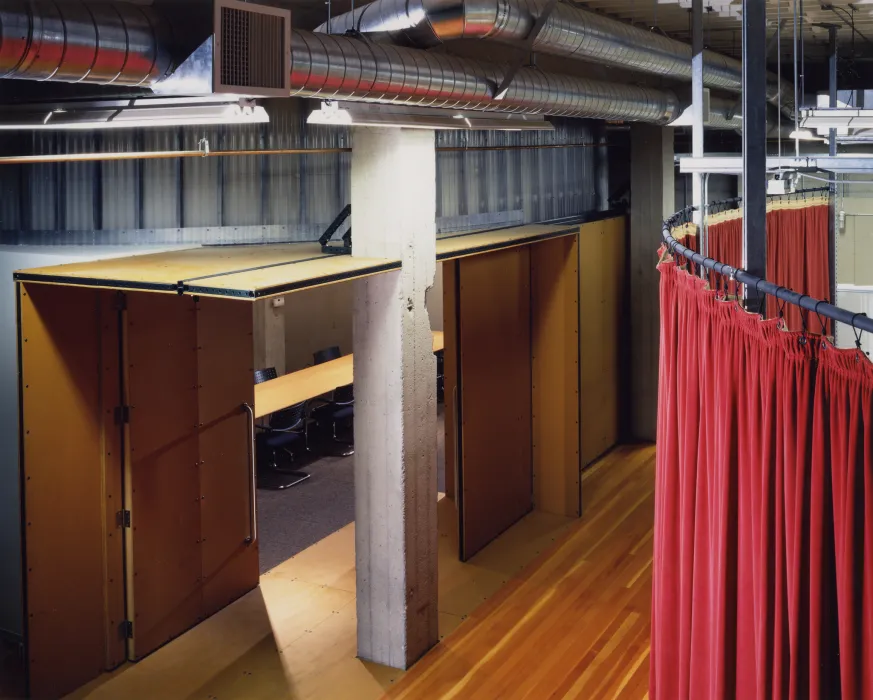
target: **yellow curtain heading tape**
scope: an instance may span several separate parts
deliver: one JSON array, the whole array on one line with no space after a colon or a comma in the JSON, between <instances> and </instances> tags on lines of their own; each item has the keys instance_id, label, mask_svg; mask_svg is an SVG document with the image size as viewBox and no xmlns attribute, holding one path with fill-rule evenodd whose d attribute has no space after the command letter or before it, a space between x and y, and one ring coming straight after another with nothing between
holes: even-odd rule
<instances>
[{"instance_id":1,"label":"yellow curtain heading tape","mask_svg":"<svg viewBox=\"0 0 873 700\"><path fill-rule=\"evenodd\" d=\"M767 211L774 211L792 209L801 209L809 207L822 206L829 206L829 199L826 195L818 194L805 197L800 197L788 198L777 198L767 203ZM738 208L707 215L707 224L711 226L740 218L743 216L743 208Z\"/></svg>"}]
</instances>

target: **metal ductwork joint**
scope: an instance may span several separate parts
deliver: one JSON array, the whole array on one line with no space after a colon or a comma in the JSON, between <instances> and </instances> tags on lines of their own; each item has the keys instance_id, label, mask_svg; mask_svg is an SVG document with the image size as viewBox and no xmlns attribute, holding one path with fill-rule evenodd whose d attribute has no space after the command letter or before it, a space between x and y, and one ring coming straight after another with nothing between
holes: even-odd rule
<instances>
[{"instance_id":1,"label":"metal ductwork joint","mask_svg":"<svg viewBox=\"0 0 873 700\"><path fill-rule=\"evenodd\" d=\"M294 31L291 40L291 94L295 95L342 100L361 100L466 110L487 110L504 112L633 121L667 124L679 115L679 105L675 93L645 87L608 83L576 77L546 73L531 69L520 69L503 98L498 100L493 97L494 88L503 79L503 69L496 65L387 44L372 43L349 37Z\"/></svg>"},{"instance_id":2,"label":"metal ductwork joint","mask_svg":"<svg viewBox=\"0 0 873 700\"><path fill-rule=\"evenodd\" d=\"M331 19L328 33L339 34L354 31L403 44L426 48L448 41L462 39L489 39L510 44L526 40L548 0L376 0L371 3ZM532 51L565 56L639 71L674 79L691 80L692 48L687 44L584 9L558 2L554 7L534 40ZM712 51L704 51L704 81L708 87L738 92L742 91L742 65L740 61ZM793 117L793 88L782 81L782 108ZM768 101L779 101L779 82L777 76L768 73ZM328 24L322 24L316 31L328 32Z\"/></svg>"},{"instance_id":3,"label":"metal ductwork joint","mask_svg":"<svg viewBox=\"0 0 873 700\"><path fill-rule=\"evenodd\" d=\"M147 6L129 4L75 0L4 0L0 13L0 78L132 86L148 86L170 73L174 67L170 51L172 33L168 22Z\"/></svg>"}]
</instances>

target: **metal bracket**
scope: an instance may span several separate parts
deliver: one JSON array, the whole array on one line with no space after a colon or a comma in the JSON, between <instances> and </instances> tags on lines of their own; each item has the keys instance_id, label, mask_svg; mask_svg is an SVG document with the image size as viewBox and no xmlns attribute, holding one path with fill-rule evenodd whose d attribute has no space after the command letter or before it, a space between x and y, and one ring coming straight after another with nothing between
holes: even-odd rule
<instances>
[{"instance_id":1,"label":"metal bracket","mask_svg":"<svg viewBox=\"0 0 873 700\"><path fill-rule=\"evenodd\" d=\"M131 510L122 510L117 512L117 521L119 527L127 528L131 527Z\"/></svg>"},{"instance_id":2,"label":"metal bracket","mask_svg":"<svg viewBox=\"0 0 873 700\"><path fill-rule=\"evenodd\" d=\"M120 291L116 293L114 301L114 307L116 311L123 311L127 310L127 298L125 293Z\"/></svg>"},{"instance_id":3,"label":"metal bracket","mask_svg":"<svg viewBox=\"0 0 873 700\"><path fill-rule=\"evenodd\" d=\"M500 100L504 98L509 87L513 81L517 73L531 53L534 44L537 37L557 4L557 0L547 0L539 16L522 44L519 48L519 52L516 58L508 68L500 84L494 89L493 100Z\"/></svg>"},{"instance_id":4,"label":"metal bracket","mask_svg":"<svg viewBox=\"0 0 873 700\"><path fill-rule=\"evenodd\" d=\"M119 406L114 409L114 419L116 425L125 425L130 423L130 407L126 405L122 405L124 406Z\"/></svg>"},{"instance_id":5,"label":"metal bracket","mask_svg":"<svg viewBox=\"0 0 873 700\"><path fill-rule=\"evenodd\" d=\"M324 233L319 240L323 253L336 255L351 254L352 247L351 240L351 226L342 239L342 245L331 245L331 238L342 225L351 216L351 205L349 204L340 212Z\"/></svg>"},{"instance_id":6,"label":"metal bracket","mask_svg":"<svg viewBox=\"0 0 873 700\"><path fill-rule=\"evenodd\" d=\"M123 639L133 639L133 622L129 620L125 620L120 623L119 628L120 634Z\"/></svg>"}]
</instances>

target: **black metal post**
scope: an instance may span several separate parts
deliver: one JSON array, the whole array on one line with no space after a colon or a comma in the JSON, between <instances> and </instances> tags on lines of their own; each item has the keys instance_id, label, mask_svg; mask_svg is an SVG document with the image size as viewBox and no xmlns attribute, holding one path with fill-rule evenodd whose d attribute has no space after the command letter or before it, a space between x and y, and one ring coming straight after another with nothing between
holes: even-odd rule
<instances>
[{"instance_id":1,"label":"black metal post","mask_svg":"<svg viewBox=\"0 0 873 700\"><path fill-rule=\"evenodd\" d=\"M704 68L703 0L692 0L692 156L696 158L704 156ZM692 176L692 194L693 204L699 208L695 220L698 226L702 226L703 189L702 185L703 175L695 172Z\"/></svg>"},{"instance_id":2,"label":"black metal post","mask_svg":"<svg viewBox=\"0 0 873 700\"><path fill-rule=\"evenodd\" d=\"M836 233L837 225L836 218L837 214L835 205L837 190L836 183L831 183L830 187L829 210L829 251L830 301L836 301ZM830 24L828 30L830 48L829 61L829 107L833 109L837 107L837 66L838 60L837 37L838 25ZM837 148L836 129L829 129L829 156L837 156ZM835 172L834 179L840 178Z\"/></svg>"},{"instance_id":3,"label":"black metal post","mask_svg":"<svg viewBox=\"0 0 873 700\"><path fill-rule=\"evenodd\" d=\"M829 45L830 49L829 56L829 107L833 109L837 107L837 60L838 56L837 51L837 25L828 25ZM834 156L837 154L836 134L836 129L829 129L829 155Z\"/></svg>"},{"instance_id":4,"label":"black metal post","mask_svg":"<svg viewBox=\"0 0 873 700\"><path fill-rule=\"evenodd\" d=\"M763 69L766 63L766 0L743 0L742 34L743 46L743 196L744 205L743 229L745 269L751 274L761 278L766 278L766 138L767 128L766 73ZM759 293L756 289L747 287L747 304L756 310L759 306Z\"/></svg>"}]
</instances>

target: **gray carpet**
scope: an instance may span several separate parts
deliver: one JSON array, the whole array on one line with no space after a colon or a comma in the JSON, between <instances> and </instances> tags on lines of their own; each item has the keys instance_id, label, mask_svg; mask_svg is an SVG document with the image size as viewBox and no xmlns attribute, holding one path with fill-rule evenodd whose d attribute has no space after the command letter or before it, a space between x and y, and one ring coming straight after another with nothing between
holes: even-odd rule
<instances>
[{"instance_id":1,"label":"gray carpet","mask_svg":"<svg viewBox=\"0 0 873 700\"><path fill-rule=\"evenodd\" d=\"M264 573L345 526L354 520L354 457L325 457L301 467L311 478L289 489L278 491L258 489L258 517L260 560L260 572ZM440 405L438 412L437 438L438 468L438 489L445 491L444 424L443 409Z\"/></svg>"}]
</instances>

